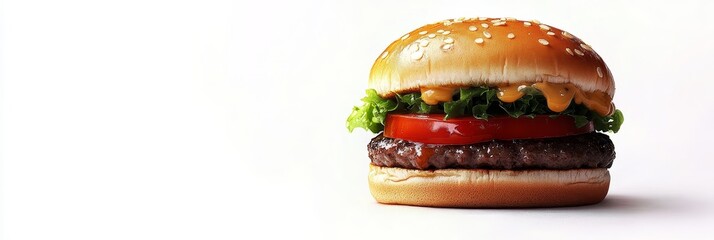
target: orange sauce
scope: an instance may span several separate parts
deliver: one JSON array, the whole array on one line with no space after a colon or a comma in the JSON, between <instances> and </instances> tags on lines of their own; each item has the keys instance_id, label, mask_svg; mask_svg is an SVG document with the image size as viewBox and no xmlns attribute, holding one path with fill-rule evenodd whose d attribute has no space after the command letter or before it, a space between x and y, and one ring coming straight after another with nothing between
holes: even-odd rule
<instances>
[{"instance_id":1,"label":"orange sauce","mask_svg":"<svg viewBox=\"0 0 714 240\"><path fill-rule=\"evenodd\" d=\"M576 89L566 85L562 84L541 83L537 83L532 86L541 91L547 100L547 104L549 109L555 112L561 112L567 109L572 100L575 95Z\"/></svg>"},{"instance_id":2,"label":"orange sauce","mask_svg":"<svg viewBox=\"0 0 714 240\"><path fill-rule=\"evenodd\" d=\"M576 104L582 104L602 116L608 115L612 113L613 109L610 96L605 93L600 91L594 92L584 92L574 85L570 83L537 83L530 85L540 91L546 97L548 108L555 112L561 112L568 108L569 104L574 100ZM513 84L511 85L499 86L499 100L506 102L512 102L523 96L523 92L519 91L519 87L525 84ZM517 99L512 99L517 96Z\"/></svg>"},{"instance_id":3,"label":"orange sauce","mask_svg":"<svg viewBox=\"0 0 714 240\"><path fill-rule=\"evenodd\" d=\"M528 84L522 83L498 86L499 91L497 96L502 102L511 103L523 97L525 93L521 90L525 87L531 86L541 91L547 101L548 108L555 112L561 112L568 108L568 107L573 100L577 104L583 104L588 108L602 116L610 115L614 110L611 97L604 92L600 91L592 92L584 92L574 85L570 83L549 83L543 82L541 83ZM452 87L420 87L421 97L424 102L430 105L435 105L441 102L446 102L451 101L456 88Z\"/></svg>"},{"instance_id":4,"label":"orange sauce","mask_svg":"<svg viewBox=\"0 0 714 240\"><path fill-rule=\"evenodd\" d=\"M422 101L423 100L426 104L432 105L436 105L440 102L447 102L452 100L453 95L456 88L448 87L420 87Z\"/></svg>"},{"instance_id":5,"label":"orange sauce","mask_svg":"<svg viewBox=\"0 0 714 240\"><path fill-rule=\"evenodd\" d=\"M509 85L499 86L499 92L496 94L500 101L507 103L511 103L514 102L524 96L524 92L520 91L521 87L521 86L525 86L527 85L512 84L514 85Z\"/></svg>"},{"instance_id":6,"label":"orange sauce","mask_svg":"<svg viewBox=\"0 0 714 240\"><path fill-rule=\"evenodd\" d=\"M590 93L584 92L577 92L575 98L575 102L578 104L583 104L594 111L603 116L609 115L613 113L615 109L611 102L610 96L603 92L594 92Z\"/></svg>"}]
</instances>

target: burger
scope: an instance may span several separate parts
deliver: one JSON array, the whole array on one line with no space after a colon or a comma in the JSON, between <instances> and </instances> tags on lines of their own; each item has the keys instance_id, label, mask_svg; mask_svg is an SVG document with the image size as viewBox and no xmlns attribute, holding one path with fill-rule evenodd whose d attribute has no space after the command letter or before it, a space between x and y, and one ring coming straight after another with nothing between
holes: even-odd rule
<instances>
[{"instance_id":1,"label":"burger","mask_svg":"<svg viewBox=\"0 0 714 240\"><path fill-rule=\"evenodd\" d=\"M368 177L371 194L379 203L440 207L490 208L575 206L599 203L607 194L610 182L609 170L615 157L614 145L605 132L617 132L623 122L623 114L612 104L616 86L611 71L600 56L591 47L573 34L535 20L525 21L509 18L488 18L479 17L446 20L423 26L405 34L389 45L376 59L371 70L363 105L355 107L346 121L349 132L358 127L379 134L368 143L368 155L371 161Z\"/></svg>"}]
</instances>

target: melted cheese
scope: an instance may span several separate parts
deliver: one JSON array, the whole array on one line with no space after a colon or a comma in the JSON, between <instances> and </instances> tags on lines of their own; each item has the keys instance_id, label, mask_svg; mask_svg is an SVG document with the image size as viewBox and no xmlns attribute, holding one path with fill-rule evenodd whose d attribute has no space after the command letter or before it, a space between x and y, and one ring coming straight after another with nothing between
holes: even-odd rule
<instances>
[{"instance_id":1,"label":"melted cheese","mask_svg":"<svg viewBox=\"0 0 714 240\"><path fill-rule=\"evenodd\" d=\"M456 88L448 87L420 87L422 101L423 100L426 104L432 105L436 105L440 102L447 102L452 100L453 94Z\"/></svg>"}]
</instances>

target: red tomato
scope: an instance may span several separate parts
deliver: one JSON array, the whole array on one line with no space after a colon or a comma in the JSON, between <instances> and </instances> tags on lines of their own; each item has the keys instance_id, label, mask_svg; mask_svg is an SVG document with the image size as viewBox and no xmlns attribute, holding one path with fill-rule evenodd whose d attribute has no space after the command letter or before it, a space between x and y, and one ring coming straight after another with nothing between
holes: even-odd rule
<instances>
[{"instance_id":1,"label":"red tomato","mask_svg":"<svg viewBox=\"0 0 714 240\"><path fill-rule=\"evenodd\" d=\"M567 116L560 116L553 118L547 115L539 115L534 118L523 117L517 118L506 116L491 117L487 120L481 120L470 116L445 120L443 114L430 114L426 115L410 114L388 114L385 123L384 136L416 142L431 144L441 144L464 145L494 140L530 139L559 137L594 132L592 121L580 128L575 128L574 118Z\"/></svg>"}]
</instances>

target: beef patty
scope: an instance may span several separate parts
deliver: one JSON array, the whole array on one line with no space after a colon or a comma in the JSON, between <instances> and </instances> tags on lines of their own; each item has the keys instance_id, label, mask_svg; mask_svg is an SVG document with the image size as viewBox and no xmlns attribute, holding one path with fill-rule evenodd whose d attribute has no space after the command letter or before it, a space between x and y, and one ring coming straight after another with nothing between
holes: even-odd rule
<instances>
[{"instance_id":1,"label":"beef patty","mask_svg":"<svg viewBox=\"0 0 714 240\"><path fill-rule=\"evenodd\" d=\"M614 145L607 135L599 133L588 133L579 135L554 138L513 140L499 140L467 145L436 145L419 143L385 137L381 134L371 140L368 146L369 156L373 165L414 169L501 169L505 170L518 169L567 169L590 168L610 168L615 157Z\"/></svg>"}]
</instances>

